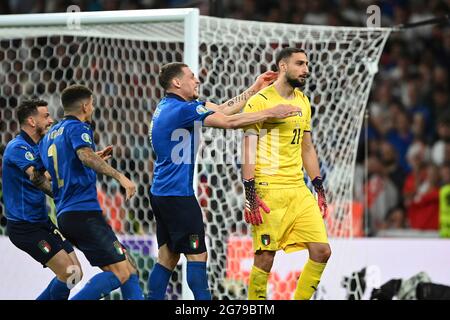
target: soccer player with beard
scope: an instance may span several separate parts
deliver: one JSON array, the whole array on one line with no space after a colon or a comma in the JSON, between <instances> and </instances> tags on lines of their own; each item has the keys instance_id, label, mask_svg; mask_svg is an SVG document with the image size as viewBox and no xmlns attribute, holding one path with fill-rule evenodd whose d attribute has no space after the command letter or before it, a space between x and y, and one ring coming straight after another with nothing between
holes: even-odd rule
<instances>
[{"instance_id":1,"label":"soccer player with beard","mask_svg":"<svg viewBox=\"0 0 450 320\"><path fill-rule=\"evenodd\" d=\"M283 48L277 56L276 61L279 77L273 84L265 88L249 99L244 109L246 113L258 112L279 104L290 104L300 107L302 111L297 116L275 121L271 119L246 127L243 155L244 163L242 169L246 200L245 213L245 221L252 224L254 259L254 263L250 274L248 295L250 300L266 299L267 283L277 250L283 250L288 253L305 249L309 250L309 258L301 273L293 299L305 300L311 298L318 286L320 279L331 253L323 218L326 214L327 207L317 155L311 139L311 108L309 100L301 90L309 74L308 67L308 59L305 51L297 48ZM304 182L303 167L312 180L314 188L318 195L317 202ZM260 208L270 213L261 218Z\"/></svg>"},{"instance_id":2,"label":"soccer player with beard","mask_svg":"<svg viewBox=\"0 0 450 320\"><path fill-rule=\"evenodd\" d=\"M274 81L278 74L270 71L261 74L252 86L241 94L220 105L207 101L200 101L198 91L200 82L185 63L174 62L162 66L158 80L165 92L154 113L150 128L150 139L157 158L155 162L154 176L151 190L150 199L157 226L158 258L149 278L149 289L148 300L164 300L170 277L182 254L187 258L187 282L196 300L208 300L212 298L209 290L206 265L207 257L204 227L201 210L194 193L193 182L196 156L198 149L198 140L202 126L230 129L238 128L269 119L281 120L297 114L300 108L288 105L275 105L271 108L250 114L237 114L244 106L246 101L254 94Z\"/></svg>"},{"instance_id":3,"label":"soccer player with beard","mask_svg":"<svg viewBox=\"0 0 450 320\"><path fill-rule=\"evenodd\" d=\"M69 297L70 291L68 284L73 278L74 282L81 280L81 267L71 244L67 241L49 218L46 205L46 200L44 192L53 197L50 182L45 177L45 170L39 156L38 143L52 125L53 121L48 111L47 102L36 98L33 98L22 102L17 111L17 115L21 130L19 135L8 143L3 156L3 194L6 211L8 236L14 245L28 254L42 265L51 269L56 275L44 291L38 296L36 300L64 300Z\"/></svg>"}]
</instances>

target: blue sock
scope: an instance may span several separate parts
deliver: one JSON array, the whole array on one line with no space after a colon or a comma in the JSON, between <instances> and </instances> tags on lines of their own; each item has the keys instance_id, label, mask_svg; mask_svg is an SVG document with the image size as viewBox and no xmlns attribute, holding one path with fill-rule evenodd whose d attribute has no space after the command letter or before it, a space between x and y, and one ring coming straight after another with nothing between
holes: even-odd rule
<instances>
[{"instance_id":1,"label":"blue sock","mask_svg":"<svg viewBox=\"0 0 450 320\"><path fill-rule=\"evenodd\" d=\"M147 298L149 300L164 300L166 292L167 287L172 273L172 271L166 268L158 263L156 263L154 267L148 280L148 290L149 290Z\"/></svg>"},{"instance_id":2,"label":"blue sock","mask_svg":"<svg viewBox=\"0 0 450 320\"><path fill-rule=\"evenodd\" d=\"M50 291L51 299L52 300L67 300L70 294L70 290L68 287L66 282L63 282L55 277L52 281L52 286Z\"/></svg>"},{"instance_id":3,"label":"blue sock","mask_svg":"<svg viewBox=\"0 0 450 320\"><path fill-rule=\"evenodd\" d=\"M36 300L67 300L69 296L70 292L70 289L68 288L66 283L61 281L55 277L54 277L49 284L45 290L38 296Z\"/></svg>"},{"instance_id":4,"label":"blue sock","mask_svg":"<svg viewBox=\"0 0 450 320\"><path fill-rule=\"evenodd\" d=\"M121 285L120 281L113 272L107 271L98 274L91 278L81 291L80 291L70 300L98 300L107 295L112 291L120 287Z\"/></svg>"},{"instance_id":5,"label":"blue sock","mask_svg":"<svg viewBox=\"0 0 450 320\"><path fill-rule=\"evenodd\" d=\"M143 300L143 293L141 288L139 284L139 279L137 275L138 274L131 274L129 280L124 283L121 287L121 289L123 300Z\"/></svg>"},{"instance_id":6,"label":"blue sock","mask_svg":"<svg viewBox=\"0 0 450 320\"><path fill-rule=\"evenodd\" d=\"M194 295L195 300L211 300L211 295L208 286L208 281L206 267L206 262L194 261L187 261L187 280L188 284Z\"/></svg>"},{"instance_id":7,"label":"blue sock","mask_svg":"<svg viewBox=\"0 0 450 320\"><path fill-rule=\"evenodd\" d=\"M38 300L51 300L51 290L53 283L53 282L56 278L56 277L52 279L45 290L35 299Z\"/></svg>"}]
</instances>

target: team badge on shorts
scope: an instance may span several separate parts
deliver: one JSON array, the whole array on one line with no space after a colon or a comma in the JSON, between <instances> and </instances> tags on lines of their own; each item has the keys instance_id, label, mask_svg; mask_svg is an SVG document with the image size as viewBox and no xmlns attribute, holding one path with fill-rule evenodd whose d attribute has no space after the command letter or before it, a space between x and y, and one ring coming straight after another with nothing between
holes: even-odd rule
<instances>
[{"instance_id":1,"label":"team badge on shorts","mask_svg":"<svg viewBox=\"0 0 450 320\"><path fill-rule=\"evenodd\" d=\"M51 247L47 241L43 240L41 240L38 244L39 249L45 254L46 254L50 253L51 249Z\"/></svg>"},{"instance_id":2,"label":"team badge on shorts","mask_svg":"<svg viewBox=\"0 0 450 320\"><path fill-rule=\"evenodd\" d=\"M268 246L270 243L270 235L266 234L262 234L264 235L261 235L261 241L264 246Z\"/></svg>"},{"instance_id":3,"label":"team badge on shorts","mask_svg":"<svg viewBox=\"0 0 450 320\"><path fill-rule=\"evenodd\" d=\"M193 249L198 249L199 245L199 236L196 234L192 234L194 235L190 235L190 247Z\"/></svg>"},{"instance_id":4,"label":"team badge on shorts","mask_svg":"<svg viewBox=\"0 0 450 320\"><path fill-rule=\"evenodd\" d=\"M123 255L124 254L124 250L122 246L119 241L115 241L113 244L117 253L120 255Z\"/></svg>"}]
</instances>

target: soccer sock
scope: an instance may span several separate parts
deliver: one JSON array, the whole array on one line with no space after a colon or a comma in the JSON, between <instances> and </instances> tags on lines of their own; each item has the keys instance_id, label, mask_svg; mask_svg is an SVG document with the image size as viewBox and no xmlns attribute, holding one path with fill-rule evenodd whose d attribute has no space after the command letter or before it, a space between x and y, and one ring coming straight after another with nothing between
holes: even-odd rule
<instances>
[{"instance_id":1,"label":"soccer sock","mask_svg":"<svg viewBox=\"0 0 450 320\"><path fill-rule=\"evenodd\" d=\"M131 274L129 279L121 286L121 289L123 300L143 300L143 293L141 288L139 284L139 278L137 274Z\"/></svg>"},{"instance_id":2,"label":"soccer sock","mask_svg":"<svg viewBox=\"0 0 450 320\"><path fill-rule=\"evenodd\" d=\"M326 263L322 263L316 262L310 259L308 259L300 276L294 296L294 300L309 300L317 289L317 287L320 281L321 276L326 266Z\"/></svg>"},{"instance_id":3,"label":"soccer sock","mask_svg":"<svg viewBox=\"0 0 450 320\"><path fill-rule=\"evenodd\" d=\"M208 283L206 267L206 262L196 261L187 261L187 282L194 295L195 300L211 300L211 294L208 287Z\"/></svg>"},{"instance_id":4,"label":"soccer sock","mask_svg":"<svg viewBox=\"0 0 450 320\"><path fill-rule=\"evenodd\" d=\"M98 300L107 295L112 291L120 287L121 283L114 273L109 271L105 271L98 274L91 278L88 283L84 286L82 290L77 293L71 300Z\"/></svg>"},{"instance_id":5,"label":"soccer sock","mask_svg":"<svg viewBox=\"0 0 450 320\"><path fill-rule=\"evenodd\" d=\"M56 277L52 280L51 285L50 293L51 299L52 300L67 300L70 294L70 290L67 285L67 283L60 280Z\"/></svg>"},{"instance_id":6,"label":"soccer sock","mask_svg":"<svg viewBox=\"0 0 450 320\"><path fill-rule=\"evenodd\" d=\"M248 300L266 300L267 284L270 273L266 272L263 270L253 265L250 275L249 281L248 294Z\"/></svg>"},{"instance_id":7,"label":"soccer sock","mask_svg":"<svg viewBox=\"0 0 450 320\"><path fill-rule=\"evenodd\" d=\"M53 283L56 278L56 277L52 279L46 288L36 299L37 300L51 300L51 290Z\"/></svg>"},{"instance_id":8,"label":"soccer sock","mask_svg":"<svg viewBox=\"0 0 450 320\"><path fill-rule=\"evenodd\" d=\"M166 291L170 278L172 271L166 268L158 263L156 263L154 267L148 280L148 286L149 290L147 298L149 300L164 300Z\"/></svg>"},{"instance_id":9,"label":"soccer sock","mask_svg":"<svg viewBox=\"0 0 450 320\"><path fill-rule=\"evenodd\" d=\"M38 296L36 300L67 300L69 296L70 292L70 289L68 288L66 283L61 281L55 277L54 277L45 290Z\"/></svg>"}]
</instances>

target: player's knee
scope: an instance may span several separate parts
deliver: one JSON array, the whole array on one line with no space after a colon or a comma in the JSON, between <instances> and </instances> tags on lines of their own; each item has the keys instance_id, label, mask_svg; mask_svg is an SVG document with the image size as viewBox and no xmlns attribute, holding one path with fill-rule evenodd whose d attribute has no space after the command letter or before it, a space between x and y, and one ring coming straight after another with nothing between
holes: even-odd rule
<instances>
[{"instance_id":1,"label":"player's knee","mask_svg":"<svg viewBox=\"0 0 450 320\"><path fill-rule=\"evenodd\" d=\"M315 250L313 258L313 260L322 263L326 263L329 259L331 255L331 248L328 246L321 246Z\"/></svg>"},{"instance_id":2,"label":"player's knee","mask_svg":"<svg viewBox=\"0 0 450 320\"><path fill-rule=\"evenodd\" d=\"M126 268L120 268L120 269L113 272L122 284L123 284L129 280L131 274L129 270Z\"/></svg>"},{"instance_id":3,"label":"player's knee","mask_svg":"<svg viewBox=\"0 0 450 320\"><path fill-rule=\"evenodd\" d=\"M273 252L267 251L263 251L255 254L254 265L259 268L265 271L266 272L270 272L271 269L273 265L275 255Z\"/></svg>"}]
</instances>

